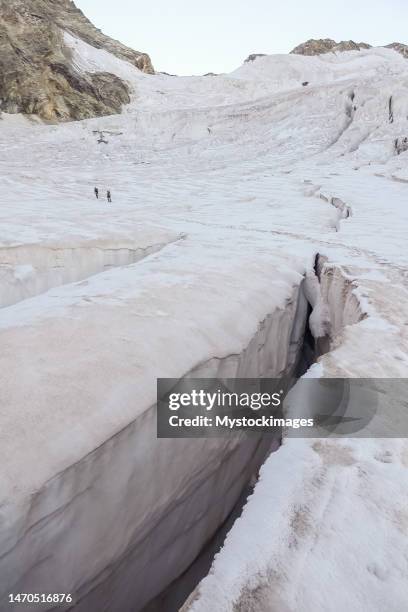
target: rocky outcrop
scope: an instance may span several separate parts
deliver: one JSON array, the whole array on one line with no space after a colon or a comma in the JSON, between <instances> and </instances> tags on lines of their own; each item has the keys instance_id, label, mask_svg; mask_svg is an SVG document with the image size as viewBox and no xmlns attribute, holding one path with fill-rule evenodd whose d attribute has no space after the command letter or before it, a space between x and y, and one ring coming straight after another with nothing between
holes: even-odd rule
<instances>
[{"instance_id":1,"label":"rocky outcrop","mask_svg":"<svg viewBox=\"0 0 408 612\"><path fill-rule=\"evenodd\" d=\"M364 42L356 43L352 40L348 41L342 41L338 43L331 39L311 39L296 47L290 52L293 54L298 54L310 56L323 54L331 52L339 52L366 49L372 48L372 46ZM400 53L403 57L408 58L408 45L396 42L384 46L393 49ZM257 56L249 56L248 61L253 57Z\"/></svg>"},{"instance_id":2,"label":"rocky outcrop","mask_svg":"<svg viewBox=\"0 0 408 612\"><path fill-rule=\"evenodd\" d=\"M338 43L336 41L326 38L328 39L311 39L301 44L292 50L291 53L311 56L323 54L331 52L337 52L355 50L366 49L371 48L371 45L364 43L356 43L353 41L342 41Z\"/></svg>"},{"instance_id":3,"label":"rocky outcrop","mask_svg":"<svg viewBox=\"0 0 408 612\"><path fill-rule=\"evenodd\" d=\"M395 42L387 45L386 44L386 48L390 48L395 50L399 52L403 57L408 58L408 45L403 44L401 43Z\"/></svg>"},{"instance_id":4,"label":"rocky outcrop","mask_svg":"<svg viewBox=\"0 0 408 612\"><path fill-rule=\"evenodd\" d=\"M244 63L248 63L253 61L260 57L265 57L266 54L256 53L252 54L250 54L246 59Z\"/></svg>"},{"instance_id":5,"label":"rocky outcrop","mask_svg":"<svg viewBox=\"0 0 408 612\"><path fill-rule=\"evenodd\" d=\"M142 71L149 74L153 74L154 70L150 58L148 54L136 51L109 37L104 34L91 23L85 16L81 10L77 8L72 0L35 0L35 4L43 5L46 12L59 27L97 48L102 48L116 56L133 64ZM33 1L34 0L30 0L30 5ZM26 0L22 3L26 4Z\"/></svg>"},{"instance_id":6,"label":"rocky outcrop","mask_svg":"<svg viewBox=\"0 0 408 612\"><path fill-rule=\"evenodd\" d=\"M152 73L153 69L149 56L130 49L106 36L94 27L71 0L0 0L0 110L9 113L23 113L37 115L42 119L52 121L81 119L121 112L122 105L130 101L128 85L117 76L106 72L91 74L78 72L71 64L71 53L64 43L64 32L68 32L97 48L102 48L131 63L144 72Z\"/></svg>"}]
</instances>

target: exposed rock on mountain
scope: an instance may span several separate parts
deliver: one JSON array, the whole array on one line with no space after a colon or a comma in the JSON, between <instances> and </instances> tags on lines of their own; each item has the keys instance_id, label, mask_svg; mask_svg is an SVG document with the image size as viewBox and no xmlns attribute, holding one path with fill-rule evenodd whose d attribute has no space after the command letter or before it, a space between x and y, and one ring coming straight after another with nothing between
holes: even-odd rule
<instances>
[{"instance_id":1,"label":"exposed rock on mountain","mask_svg":"<svg viewBox=\"0 0 408 612\"><path fill-rule=\"evenodd\" d=\"M408 58L408 45L407 45L400 43L395 42L387 45L386 44L386 48L391 48L397 51L406 58Z\"/></svg>"},{"instance_id":2,"label":"exposed rock on mountain","mask_svg":"<svg viewBox=\"0 0 408 612\"><path fill-rule=\"evenodd\" d=\"M331 39L311 39L301 44L292 50L291 53L311 56L323 54L331 52L338 52L356 50L372 48L372 46L364 42L356 43L352 40L348 41L342 41L338 43ZM396 42L387 45L384 47L394 49L406 58L408 58L408 45ZM256 56L250 56L247 61Z\"/></svg>"},{"instance_id":3,"label":"exposed rock on mountain","mask_svg":"<svg viewBox=\"0 0 408 612\"><path fill-rule=\"evenodd\" d=\"M67 31L91 45L97 48L102 48L116 56L131 63L144 72L153 74L154 70L149 56L145 53L138 52L107 36L94 26L75 5L71 0L27 0L18 0L19 4L33 4L44 7L45 13L51 19L62 29Z\"/></svg>"},{"instance_id":4,"label":"exposed rock on mountain","mask_svg":"<svg viewBox=\"0 0 408 612\"><path fill-rule=\"evenodd\" d=\"M311 39L301 44L291 51L291 53L311 56L314 55L318 55L330 52L334 52L356 50L372 48L370 44L364 43L356 43L353 41L342 41L338 43L331 39Z\"/></svg>"},{"instance_id":5,"label":"exposed rock on mountain","mask_svg":"<svg viewBox=\"0 0 408 612\"><path fill-rule=\"evenodd\" d=\"M80 119L120 112L122 104L130 102L128 85L115 75L108 73L82 74L71 65L71 53L64 43L64 32L68 32L97 48L102 48L131 63L144 72L152 73L153 69L149 56L130 49L106 36L96 29L71 0L0 0L0 110L4 112L34 114L49 121Z\"/></svg>"},{"instance_id":6,"label":"exposed rock on mountain","mask_svg":"<svg viewBox=\"0 0 408 612\"><path fill-rule=\"evenodd\" d=\"M265 57L266 54L256 53L252 54L251 54L246 58L245 63L251 62L260 57Z\"/></svg>"}]
</instances>

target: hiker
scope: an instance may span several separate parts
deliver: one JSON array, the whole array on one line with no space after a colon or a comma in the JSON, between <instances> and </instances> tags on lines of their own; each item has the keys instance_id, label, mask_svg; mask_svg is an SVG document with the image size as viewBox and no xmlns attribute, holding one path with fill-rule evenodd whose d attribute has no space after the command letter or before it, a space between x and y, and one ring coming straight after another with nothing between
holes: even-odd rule
<instances>
[{"instance_id":1,"label":"hiker","mask_svg":"<svg viewBox=\"0 0 408 612\"><path fill-rule=\"evenodd\" d=\"M109 189L107 192L107 197L108 203L111 203L112 202L111 197L111 193Z\"/></svg>"},{"instance_id":2,"label":"hiker","mask_svg":"<svg viewBox=\"0 0 408 612\"><path fill-rule=\"evenodd\" d=\"M95 187L94 192L97 199L99 199L99 191L97 187Z\"/></svg>"}]
</instances>

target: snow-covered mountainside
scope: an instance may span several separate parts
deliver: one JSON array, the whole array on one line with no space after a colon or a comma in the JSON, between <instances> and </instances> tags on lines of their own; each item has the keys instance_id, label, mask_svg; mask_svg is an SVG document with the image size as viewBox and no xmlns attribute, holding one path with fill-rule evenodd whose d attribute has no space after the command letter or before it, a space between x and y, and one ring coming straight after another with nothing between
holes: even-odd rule
<instances>
[{"instance_id":1,"label":"snow-covered mountainside","mask_svg":"<svg viewBox=\"0 0 408 612\"><path fill-rule=\"evenodd\" d=\"M0 0L0 112L30 114L51 121L88 118L120 112L122 105L130 102L127 84L104 68L96 74L78 72L72 64L69 48L64 43L64 34L68 32L98 49L104 49L148 73L154 73L149 55L132 50L106 36L92 25L71 0Z\"/></svg>"},{"instance_id":2,"label":"snow-covered mountainside","mask_svg":"<svg viewBox=\"0 0 408 612\"><path fill-rule=\"evenodd\" d=\"M159 594L188 567L227 516L268 450L255 439L156 440L155 434L156 377L211 376L278 376L292 369L301 352L307 325L317 340L330 341L330 349L311 370L314 376L406 377L408 372L407 208L408 62L393 49L373 49L309 57L296 54L259 57L226 76L178 78L145 74L129 63L66 32L64 38L78 75L108 72L127 83L132 101L117 115L58 125L34 123L23 116L3 113L0 123L0 306L0 610L6 610L9 592L73 592L80 612L136 612ZM211 569L185 606L192 612L264 611L401 612L407 602L408 446L404 440L289 440L264 463L259 483ZM106 202L106 190L112 191L112 204Z\"/></svg>"}]
</instances>

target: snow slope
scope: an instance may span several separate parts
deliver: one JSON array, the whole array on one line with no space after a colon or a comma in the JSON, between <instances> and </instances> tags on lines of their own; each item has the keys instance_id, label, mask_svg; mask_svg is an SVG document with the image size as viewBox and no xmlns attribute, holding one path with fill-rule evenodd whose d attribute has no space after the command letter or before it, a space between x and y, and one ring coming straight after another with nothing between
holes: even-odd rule
<instances>
[{"instance_id":1,"label":"snow slope","mask_svg":"<svg viewBox=\"0 0 408 612\"><path fill-rule=\"evenodd\" d=\"M301 345L296 316L305 316L304 276L313 277L316 253L322 255L317 331L323 312L329 313L332 351L320 359L319 376L408 376L408 340L406 154L395 155L394 140L408 135L408 62L393 50L380 49L312 57L291 55L260 58L227 76L179 78L144 75L126 63L67 35L78 71L108 70L127 80L133 89L132 102L121 115L56 126L4 114L0 121L0 188L5 197L0 207L0 442L1 471L0 480L0 594L3 598L12 588L75 591L79 610L134 610L136 599L140 607L181 574L228 513L257 463L250 447L234 462L234 448L222 441L156 441L152 424L156 377L181 377L197 369L213 375L221 371L243 376L277 376L292 366L290 347ZM291 440L265 462L258 486L207 577L192 596L191 611L268 610L275 605L282 610L383 611L386 585L388 609L398 611L408 599L406 535L407 442L387 440L322 442ZM112 191L113 205L93 197L93 186ZM260 334L264 320L270 321L268 351ZM202 508L219 507L207 520ZM315 575L324 573L324 585L318 588ZM222 498L229 483L235 483L230 496Z\"/></svg>"}]
</instances>

